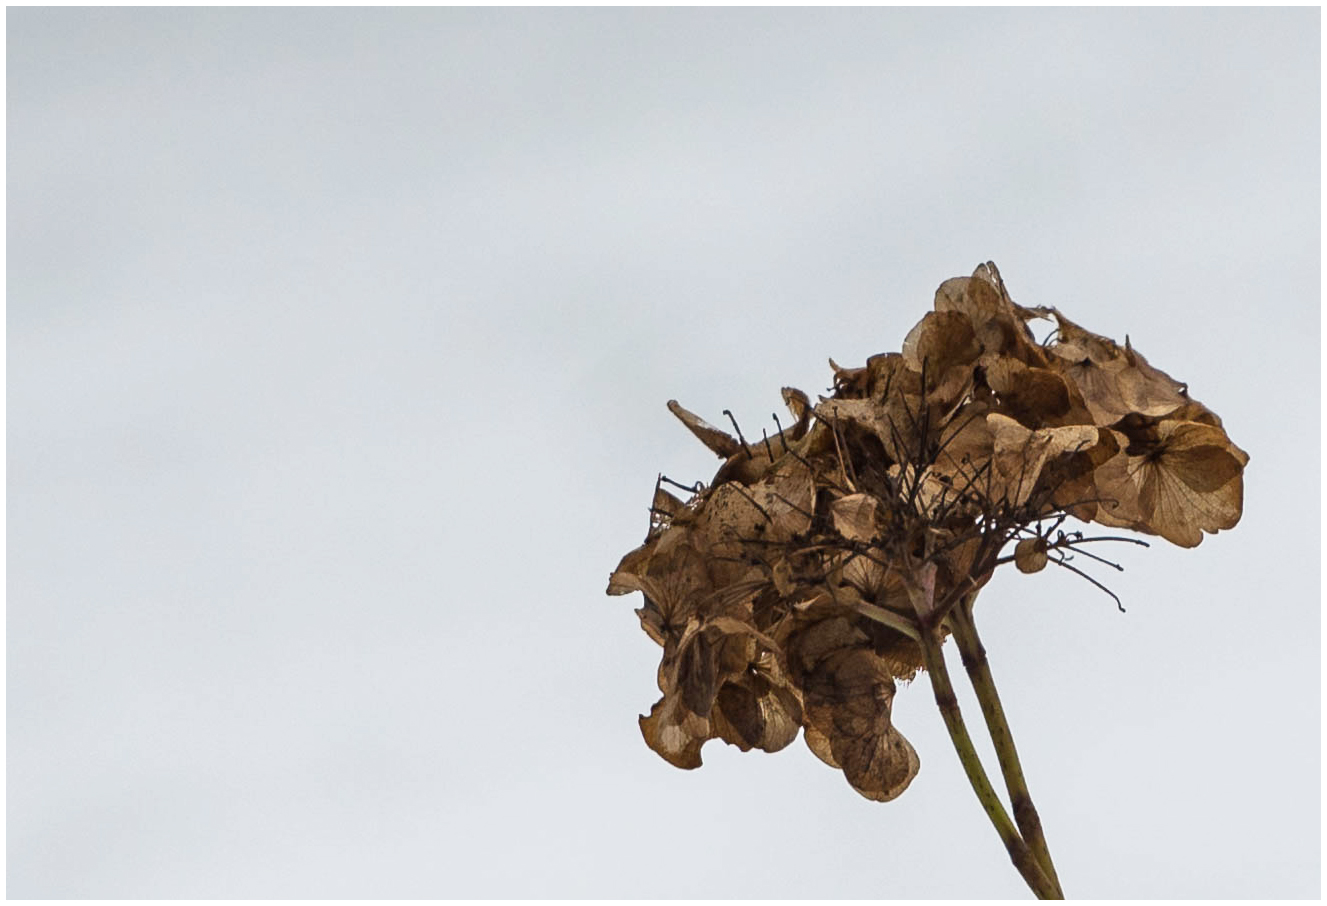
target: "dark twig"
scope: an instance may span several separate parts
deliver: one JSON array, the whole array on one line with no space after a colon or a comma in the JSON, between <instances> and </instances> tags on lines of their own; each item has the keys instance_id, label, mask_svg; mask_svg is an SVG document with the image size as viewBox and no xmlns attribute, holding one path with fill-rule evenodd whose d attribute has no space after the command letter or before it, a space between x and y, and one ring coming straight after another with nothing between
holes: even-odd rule
<instances>
[{"instance_id":1,"label":"dark twig","mask_svg":"<svg viewBox=\"0 0 1327 906\"><path fill-rule=\"evenodd\" d=\"M748 457L752 458L752 453L744 438L736 420L732 412L724 408L723 412L730 420L738 436L740 442Z\"/></svg>"},{"instance_id":2,"label":"dark twig","mask_svg":"<svg viewBox=\"0 0 1327 906\"><path fill-rule=\"evenodd\" d=\"M690 486L677 482L665 476L661 475L659 480L667 483L695 495L700 494L704 492L704 484L699 481Z\"/></svg>"},{"instance_id":3,"label":"dark twig","mask_svg":"<svg viewBox=\"0 0 1327 906\"><path fill-rule=\"evenodd\" d=\"M1069 564L1062 559L1050 558L1049 562L1053 563L1072 572L1076 573L1107 594L1115 601L1120 612L1126 612L1119 597L1103 584L1081 570Z\"/></svg>"}]
</instances>

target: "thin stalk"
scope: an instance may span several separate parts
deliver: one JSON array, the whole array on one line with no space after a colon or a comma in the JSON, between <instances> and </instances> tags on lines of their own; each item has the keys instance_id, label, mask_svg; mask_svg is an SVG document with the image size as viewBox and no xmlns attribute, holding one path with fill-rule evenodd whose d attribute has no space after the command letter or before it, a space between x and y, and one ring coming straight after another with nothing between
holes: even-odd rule
<instances>
[{"instance_id":1,"label":"thin stalk","mask_svg":"<svg viewBox=\"0 0 1327 906\"><path fill-rule=\"evenodd\" d=\"M1040 819L1029 792L1012 735L1001 704L985 651L978 636L972 614L972 604L977 593L973 592L965 596L951 614L951 623L962 660L980 704L1005 782L1016 823L1023 839L1031 850L1039 866L1054 886L1058 895L1063 898L1062 889L1047 847Z\"/></svg>"},{"instance_id":2,"label":"thin stalk","mask_svg":"<svg viewBox=\"0 0 1327 906\"><path fill-rule=\"evenodd\" d=\"M982 806L1004 844L1015 867L1039 899L1062 899L1058 890L1047 877L1007 814L981 763L963 720L946 667L937 630L927 627L921 633L921 646L937 704L966 774Z\"/></svg>"}]
</instances>

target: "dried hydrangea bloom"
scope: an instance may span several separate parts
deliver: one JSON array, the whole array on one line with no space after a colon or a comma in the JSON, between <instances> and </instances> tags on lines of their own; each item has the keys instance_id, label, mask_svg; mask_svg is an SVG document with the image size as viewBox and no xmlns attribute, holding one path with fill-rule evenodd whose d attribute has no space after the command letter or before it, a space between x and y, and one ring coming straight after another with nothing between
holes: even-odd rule
<instances>
[{"instance_id":1,"label":"dried hydrangea bloom","mask_svg":"<svg viewBox=\"0 0 1327 906\"><path fill-rule=\"evenodd\" d=\"M947 633L946 614L987 582L998 565L1009 561L1028 574L1059 563L1082 535L1050 535L1066 516L1157 535L1187 547L1239 521L1246 454L1231 442L1217 417L1133 349L1084 330L1053 309L1027 309L1012 302L992 263L940 285L932 310L905 336L900 352L872 356L862 368L833 367L833 393L815 403L793 387L781 391L794 422L753 443L728 434L671 400L668 408L723 462L713 479L682 500L656 484L646 542L625 556L610 579L609 594L642 593L641 625L664 650L658 676L661 698L640 722L647 744L675 766L697 768L703 743L716 737L740 748L776 751L789 745L800 727L809 748L867 798L883 801L899 796L919 769L917 754L891 721L896 680L912 678L925 662L919 632ZM1036 342L1027 321L1053 317L1059 327L1046 344Z\"/></svg>"}]
</instances>

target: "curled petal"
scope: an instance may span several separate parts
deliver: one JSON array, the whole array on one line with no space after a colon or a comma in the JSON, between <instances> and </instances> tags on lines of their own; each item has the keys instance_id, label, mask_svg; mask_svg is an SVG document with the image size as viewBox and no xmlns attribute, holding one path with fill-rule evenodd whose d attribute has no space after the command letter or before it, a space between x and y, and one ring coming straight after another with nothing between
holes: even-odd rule
<instances>
[{"instance_id":1,"label":"curled petal","mask_svg":"<svg viewBox=\"0 0 1327 906\"><path fill-rule=\"evenodd\" d=\"M1045 539L1039 537L1021 540L1016 546L1014 555L1016 567L1023 573L1036 573L1045 567L1048 561L1047 546Z\"/></svg>"},{"instance_id":2,"label":"curled petal","mask_svg":"<svg viewBox=\"0 0 1327 906\"><path fill-rule=\"evenodd\" d=\"M676 696L666 696L653 706L649 715L639 717L639 724L647 745L676 768L693 769L702 765L700 750L704 743L712 737L709 722L687 711Z\"/></svg>"}]
</instances>

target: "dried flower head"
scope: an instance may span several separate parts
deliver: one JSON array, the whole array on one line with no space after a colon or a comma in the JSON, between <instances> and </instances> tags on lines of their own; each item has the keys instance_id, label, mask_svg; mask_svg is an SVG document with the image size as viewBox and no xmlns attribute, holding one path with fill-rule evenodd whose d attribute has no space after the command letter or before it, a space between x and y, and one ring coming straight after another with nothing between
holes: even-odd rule
<instances>
[{"instance_id":1,"label":"dried flower head","mask_svg":"<svg viewBox=\"0 0 1327 906\"><path fill-rule=\"evenodd\" d=\"M1027 574L1053 563L1071 569L1066 554L1097 538L1059 530L1067 517L1157 535L1185 547L1238 522L1242 507L1242 474L1249 457L1228 438L1217 417L1131 347L1088 332L1052 308L1028 309L1013 303L993 263L940 285L933 309L904 338L901 352L873 356L860 368L833 367L834 392L813 405L801 390L782 390L793 423L749 444L733 420L736 438L671 401L668 408L724 462L709 484L686 487L659 476L647 538L613 571L608 594L642 593L641 626L664 650L658 676L662 697L640 723L647 744L676 767L697 768L703 743L715 737L743 749L782 750L802 727L807 746L867 798L885 801L902 794L919 768L918 755L890 720L897 680L911 679L926 662L920 633L947 633L946 615L986 583L997 566L1010 562ZM1045 344L1036 342L1027 321L1052 317L1058 326ZM687 499L673 495L664 484L687 490Z\"/></svg>"}]
</instances>

